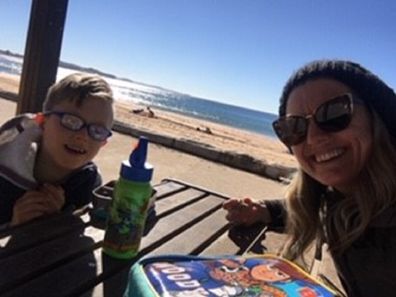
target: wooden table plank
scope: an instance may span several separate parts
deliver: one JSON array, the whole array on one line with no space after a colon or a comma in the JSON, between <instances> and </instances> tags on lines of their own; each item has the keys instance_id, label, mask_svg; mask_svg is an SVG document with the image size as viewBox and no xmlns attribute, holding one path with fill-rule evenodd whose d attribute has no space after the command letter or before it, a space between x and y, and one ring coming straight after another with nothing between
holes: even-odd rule
<instances>
[{"instance_id":1,"label":"wooden table plank","mask_svg":"<svg viewBox=\"0 0 396 297\"><path fill-rule=\"evenodd\" d=\"M225 217L225 212L223 209L219 209L210 216L204 219L191 227L184 232L170 239L149 254L151 255L166 254L173 253L198 255L206 246L208 246L221 235L228 231L228 223Z\"/></svg>"},{"instance_id":2,"label":"wooden table plank","mask_svg":"<svg viewBox=\"0 0 396 297\"><path fill-rule=\"evenodd\" d=\"M130 269L130 266L125 266L122 270L117 273L106 279L102 282L98 284L94 287L77 296L84 297L101 297L105 296L105 297L109 296L114 297L122 297L127 285L128 281L128 277Z\"/></svg>"},{"instance_id":3,"label":"wooden table plank","mask_svg":"<svg viewBox=\"0 0 396 297\"><path fill-rule=\"evenodd\" d=\"M226 254L241 255L246 252L247 252L249 248L257 253L263 252L264 248L259 242L257 246L251 246L252 242L260 235L264 226L260 225L256 225L258 226L246 228L242 227L231 227L228 232L222 235L215 241L204 250L201 253L201 255L209 256L212 255L222 255Z\"/></svg>"},{"instance_id":4,"label":"wooden table plank","mask_svg":"<svg viewBox=\"0 0 396 297\"><path fill-rule=\"evenodd\" d=\"M200 200L195 203L168 215L162 218L159 223L154 225L147 236L142 239L142 250L147 249L143 252L153 251L152 250L173 237L183 232L199 221L210 215L212 213L221 208L222 199L217 198L209 199Z\"/></svg>"},{"instance_id":5,"label":"wooden table plank","mask_svg":"<svg viewBox=\"0 0 396 297\"><path fill-rule=\"evenodd\" d=\"M174 183L185 186L185 187L199 190L215 196L220 197L227 199L231 198L229 196L222 193L212 191L212 190L202 187L186 182L180 180L174 179L164 179L160 182L163 183Z\"/></svg>"},{"instance_id":6,"label":"wooden table plank","mask_svg":"<svg viewBox=\"0 0 396 297\"><path fill-rule=\"evenodd\" d=\"M37 297L46 296L76 296L75 293L79 291L80 286L84 285L88 280L92 280L96 278L96 260L94 259L100 258L101 250L98 248L92 252L84 255L76 259L66 263L55 270L50 272L41 274L32 281L20 285L16 288L7 292L4 296L10 297L21 296Z\"/></svg>"},{"instance_id":7,"label":"wooden table plank","mask_svg":"<svg viewBox=\"0 0 396 297\"><path fill-rule=\"evenodd\" d=\"M171 195L169 194L177 193L177 192L186 188L188 188L184 185L179 183L173 182L168 182L162 181L161 183L154 186L154 187L157 192L157 197L162 198L160 197Z\"/></svg>"},{"instance_id":8,"label":"wooden table plank","mask_svg":"<svg viewBox=\"0 0 396 297\"><path fill-rule=\"evenodd\" d=\"M203 198L207 196L204 192L193 189L187 189L177 193L171 196L168 196L162 199L158 198L155 204L156 214L159 218L169 213L174 212L178 210Z\"/></svg>"},{"instance_id":9,"label":"wooden table plank","mask_svg":"<svg viewBox=\"0 0 396 297\"><path fill-rule=\"evenodd\" d=\"M51 241L41 246L31 249L25 251L4 259L0 263L1 270L0 277L0 292L3 292L8 289L7 287L14 283L17 286L26 281L35 277L40 274L49 273L64 263L78 257L82 251L90 251L94 243L92 238L71 233L61 238L62 240Z\"/></svg>"},{"instance_id":10,"label":"wooden table plank","mask_svg":"<svg viewBox=\"0 0 396 297\"><path fill-rule=\"evenodd\" d=\"M73 217L71 213L64 213L47 218L44 218L24 225L20 227L11 229L12 236L4 232L0 240L0 259L13 253L22 250L41 244L46 241L60 237L69 232L73 232L77 229L83 230L87 221L89 221L89 216L87 215L81 217L77 216ZM71 217L75 218L72 220L69 218Z\"/></svg>"}]
</instances>

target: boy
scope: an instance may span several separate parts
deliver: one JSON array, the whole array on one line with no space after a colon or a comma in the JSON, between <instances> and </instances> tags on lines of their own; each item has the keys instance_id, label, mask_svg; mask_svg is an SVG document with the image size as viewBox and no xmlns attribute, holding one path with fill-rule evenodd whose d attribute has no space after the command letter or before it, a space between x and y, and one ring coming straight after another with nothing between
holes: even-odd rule
<instances>
[{"instance_id":1,"label":"boy","mask_svg":"<svg viewBox=\"0 0 396 297\"><path fill-rule=\"evenodd\" d=\"M20 115L6 122L0 129L0 225L9 224L13 226L25 223L36 218L66 209L81 207L90 203L93 189L102 182L96 166L92 160L111 135L111 130L113 119L113 95L110 87L101 77L94 75L77 73L69 75L50 87L43 105L43 112L35 115L29 114Z\"/></svg>"}]
</instances>

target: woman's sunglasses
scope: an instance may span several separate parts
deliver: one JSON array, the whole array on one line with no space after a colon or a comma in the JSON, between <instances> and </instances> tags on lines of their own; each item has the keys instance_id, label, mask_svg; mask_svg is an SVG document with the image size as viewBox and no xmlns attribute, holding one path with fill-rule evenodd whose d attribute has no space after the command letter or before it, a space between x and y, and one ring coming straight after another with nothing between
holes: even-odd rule
<instances>
[{"instance_id":1,"label":"woman's sunglasses","mask_svg":"<svg viewBox=\"0 0 396 297\"><path fill-rule=\"evenodd\" d=\"M97 141L103 141L112 135L111 131L104 126L95 124L88 124L80 117L70 113L54 111L50 111L45 113L45 115L55 115L59 117L61 125L65 128L72 131L79 131L86 127L89 135L93 139Z\"/></svg>"},{"instance_id":2,"label":"woman's sunglasses","mask_svg":"<svg viewBox=\"0 0 396 297\"><path fill-rule=\"evenodd\" d=\"M299 144L305 140L307 135L309 121L310 117L320 129L326 132L338 132L348 127L351 121L353 112L353 103L355 100L350 93L348 93L336 97L329 100L317 107L313 114L304 116L292 115L287 115L280 118L273 122L273 128L280 140L288 147Z\"/></svg>"}]
</instances>

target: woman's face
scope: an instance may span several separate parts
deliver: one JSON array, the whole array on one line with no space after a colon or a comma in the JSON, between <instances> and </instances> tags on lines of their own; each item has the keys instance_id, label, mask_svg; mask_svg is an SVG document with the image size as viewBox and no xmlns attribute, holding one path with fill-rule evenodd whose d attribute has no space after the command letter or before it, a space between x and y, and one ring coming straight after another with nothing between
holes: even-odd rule
<instances>
[{"instance_id":1,"label":"woman's face","mask_svg":"<svg viewBox=\"0 0 396 297\"><path fill-rule=\"evenodd\" d=\"M323 184L333 187L342 192L347 192L356 182L359 174L367 162L372 150L372 144L373 140L370 114L365 106L361 103L354 103L354 110L350 124L343 130L336 132L326 132L320 129L311 118L309 122L307 135L304 141L291 147L292 151L304 172ZM289 115L310 115L315 111L318 106L335 97L347 93L352 93L352 90L342 83L331 79L319 79L309 81L293 90L289 96L285 112Z\"/></svg>"}]
</instances>

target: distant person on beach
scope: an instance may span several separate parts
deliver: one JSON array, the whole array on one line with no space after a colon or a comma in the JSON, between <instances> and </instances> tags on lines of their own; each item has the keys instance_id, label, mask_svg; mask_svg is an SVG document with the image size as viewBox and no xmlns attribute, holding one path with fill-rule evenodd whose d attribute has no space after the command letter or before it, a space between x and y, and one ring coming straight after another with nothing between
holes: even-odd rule
<instances>
[{"instance_id":1,"label":"distant person on beach","mask_svg":"<svg viewBox=\"0 0 396 297\"><path fill-rule=\"evenodd\" d=\"M111 135L111 129L113 121L113 95L110 87L100 76L76 73L68 76L52 86L49 90L43 106L43 112L36 114L22 114L6 122L0 129L0 225L4 226L8 224L15 226L32 220L36 218L58 212L82 207L90 203L93 189L101 184L101 178L97 168L92 160Z\"/></svg>"},{"instance_id":2,"label":"distant person on beach","mask_svg":"<svg viewBox=\"0 0 396 297\"><path fill-rule=\"evenodd\" d=\"M196 130L202 132L206 133L207 134L213 134L213 133L209 127L203 127L205 128L197 127Z\"/></svg>"},{"instance_id":3,"label":"distant person on beach","mask_svg":"<svg viewBox=\"0 0 396 297\"><path fill-rule=\"evenodd\" d=\"M148 106L146 108L147 111L145 112L143 108L133 109L131 111L132 113L146 116L152 118L156 117L155 116L155 115L152 109Z\"/></svg>"},{"instance_id":4,"label":"distant person on beach","mask_svg":"<svg viewBox=\"0 0 396 297\"><path fill-rule=\"evenodd\" d=\"M147 105L147 109L148 117L153 118L155 117L155 115L151 108L148 106Z\"/></svg>"},{"instance_id":5,"label":"distant person on beach","mask_svg":"<svg viewBox=\"0 0 396 297\"><path fill-rule=\"evenodd\" d=\"M322 60L310 63L299 69L287 82L280 98L279 117L273 124L274 129L279 138L295 157L299 165L298 171L289 185L285 200L255 202L248 198L241 200L233 199L223 204L228 213L226 218L235 224L250 225L261 221L271 227L281 227L290 235L284 253L285 257L295 260L303 258L303 254L316 242L326 243L335 263L341 281L348 296L387 296L394 295L396 291L396 130L396 93L379 78L358 64L349 61L335 60Z\"/></svg>"},{"instance_id":6,"label":"distant person on beach","mask_svg":"<svg viewBox=\"0 0 396 297\"><path fill-rule=\"evenodd\" d=\"M136 109L132 109L132 113L137 114L139 114L143 112L145 110L143 108L140 108Z\"/></svg>"}]
</instances>

